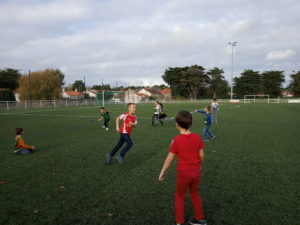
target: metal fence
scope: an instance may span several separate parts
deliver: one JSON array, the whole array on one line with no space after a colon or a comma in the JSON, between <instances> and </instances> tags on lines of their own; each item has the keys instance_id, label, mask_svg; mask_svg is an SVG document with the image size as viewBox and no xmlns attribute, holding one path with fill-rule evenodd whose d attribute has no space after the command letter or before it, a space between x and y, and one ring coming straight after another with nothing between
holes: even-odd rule
<instances>
[{"instance_id":1,"label":"metal fence","mask_svg":"<svg viewBox=\"0 0 300 225\"><path fill-rule=\"evenodd\" d=\"M8 110L6 111L13 110L19 110L36 109L57 108L66 108L70 107L89 106L95 106L96 104L96 100L94 99L68 99L64 100L40 100L24 101L20 102L12 101L0 101L0 110Z\"/></svg>"},{"instance_id":2,"label":"metal fence","mask_svg":"<svg viewBox=\"0 0 300 225\"><path fill-rule=\"evenodd\" d=\"M95 99L66 99L64 100L42 100L24 101L20 102L12 101L0 101L0 110L8 110L6 111L15 110L39 109L61 108L78 107L97 106L103 106L103 102ZM188 103L203 104L207 104L211 103L212 99L203 99L181 100L174 100L171 99L167 100L159 100L160 102L165 103ZM271 99L268 101L245 102L244 99L234 99L239 101L235 103L237 103L278 103L291 103L291 99L285 98L276 99ZM124 101L117 102L113 101L105 101L104 106L120 105L124 105L127 103ZM144 101L135 102L139 104L144 104L155 103L157 100L143 100ZM218 99L218 103L228 103L231 101L228 99ZM300 99L293 99L294 102L300 102Z\"/></svg>"}]
</instances>

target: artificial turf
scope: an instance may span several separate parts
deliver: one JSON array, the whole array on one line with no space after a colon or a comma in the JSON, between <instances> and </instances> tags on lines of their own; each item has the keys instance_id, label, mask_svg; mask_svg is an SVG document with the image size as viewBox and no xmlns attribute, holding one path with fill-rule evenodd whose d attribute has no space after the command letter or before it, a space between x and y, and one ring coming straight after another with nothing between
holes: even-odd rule
<instances>
[{"instance_id":1,"label":"artificial turf","mask_svg":"<svg viewBox=\"0 0 300 225\"><path fill-rule=\"evenodd\" d=\"M174 125L166 123L162 126L151 127L151 118L154 105L142 104L137 106L138 127L133 130L132 138L134 145L126 157L124 166L115 161L112 165L105 164L105 153L109 152L117 142L119 134L114 130L115 117L126 110L126 106L108 106L112 119L109 131L105 131L97 120L99 112L97 107L0 112L0 225L54 225L77 225L81 224L100 225L165 225L174 223L173 206L175 183L175 164L169 169L165 182L158 182L158 176L172 139L178 133ZM219 122L211 128L218 137L205 145L205 159L202 171L200 192L202 196L206 218L208 225L250 225L254 224L269 225L300 225L299 187L300 115L300 104L220 104ZM29 156L18 156L14 154L14 130L17 126L24 128L26 142L36 146L36 152ZM173 117L179 110L192 111L205 105L189 104L166 104L165 108L169 117ZM202 133L203 125L203 115L194 113L192 131L198 133ZM187 197L185 214L187 220L193 217L193 209Z\"/></svg>"}]
</instances>

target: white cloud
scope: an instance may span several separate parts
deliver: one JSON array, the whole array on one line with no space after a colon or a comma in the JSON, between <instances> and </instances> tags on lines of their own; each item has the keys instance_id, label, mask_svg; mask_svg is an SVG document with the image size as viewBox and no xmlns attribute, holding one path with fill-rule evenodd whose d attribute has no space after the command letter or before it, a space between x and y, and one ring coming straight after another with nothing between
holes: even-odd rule
<instances>
[{"instance_id":1,"label":"white cloud","mask_svg":"<svg viewBox=\"0 0 300 225\"><path fill-rule=\"evenodd\" d=\"M277 61L278 60L286 60L294 56L295 56L295 51L289 49L287 50L281 50L273 51L269 52L266 56L266 60L272 61L273 60Z\"/></svg>"},{"instance_id":2,"label":"white cloud","mask_svg":"<svg viewBox=\"0 0 300 225\"><path fill-rule=\"evenodd\" d=\"M99 83L99 77L111 81L134 82L138 80L148 80L145 83L162 81L161 76L167 67L197 64L201 65L208 69L214 66L218 66L225 70L225 75L230 77L231 61L231 50L227 43L231 41L238 41L234 54L234 70L236 74L245 69L267 70L272 67L265 60L269 62L276 61L276 68L283 70L299 70L298 58L300 33L300 5L297 0L288 0L288 4L278 0L273 1L271 6L267 0L257 2L242 0L230 0L226 1L216 0L209 1L187 0L167 0L163 1L155 0L62 0L12 0L0 2L0 68L9 67L36 70L47 68L64 68L66 82L70 83L85 76L88 84ZM274 49L288 49L281 51L274 51Z\"/></svg>"}]
</instances>

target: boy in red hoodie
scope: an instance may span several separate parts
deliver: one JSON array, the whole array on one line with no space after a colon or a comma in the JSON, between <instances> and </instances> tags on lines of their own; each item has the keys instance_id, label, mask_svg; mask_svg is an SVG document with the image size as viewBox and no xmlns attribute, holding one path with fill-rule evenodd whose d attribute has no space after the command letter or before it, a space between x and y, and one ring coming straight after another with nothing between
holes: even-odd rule
<instances>
[{"instance_id":1,"label":"boy in red hoodie","mask_svg":"<svg viewBox=\"0 0 300 225\"><path fill-rule=\"evenodd\" d=\"M201 197L198 192L200 183L201 169L204 158L204 145L202 139L198 134L192 133L189 129L192 124L192 116L190 112L186 111L179 111L175 119L176 123L176 127L181 134L174 138L171 144L169 153L164 163L163 167L159 176L159 180L162 181L165 179L166 171L171 165L176 155L178 160L176 171L177 171L176 180L175 205L176 224L179 225L184 224L184 200L187 190L189 190L190 197L194 208L195 218L188 223L192 225L206 225L206 221L204 219L203 207Z\"/></svg>"}]
</instances>

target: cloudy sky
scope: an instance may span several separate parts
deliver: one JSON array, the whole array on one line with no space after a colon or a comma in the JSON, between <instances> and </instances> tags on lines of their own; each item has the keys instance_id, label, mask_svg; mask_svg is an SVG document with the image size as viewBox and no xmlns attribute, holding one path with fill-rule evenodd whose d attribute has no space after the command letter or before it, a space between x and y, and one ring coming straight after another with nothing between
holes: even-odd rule
<instances>
[{"instance_id":1,"label":"cloudy sky","mask_svg":"<svg viewBox=\"0 0 300 225\"><path fill-rule=\"evenodd\" d=\"M29 69L33 71L49 68L57 68L63 71L66 76L65 81L69 84L85 76L87 85L100 84L102 78L105 83L117 84L156 84L164 82L161 77L167 67L183 66L197 64L209 69L216 66L224 69L226 78L230 81L231 71L231 48L227 42L238 41L237 45L234 49L234 72L235 76L245 69L253 69L261 71L270 70L284 70L288 76L293 70L300 70L300 4L299 0L262 0L258 1L248 0L95 0L0 0L0 69L9 67L19 69L24 73Z\"/></svg>"}]
</instances>

